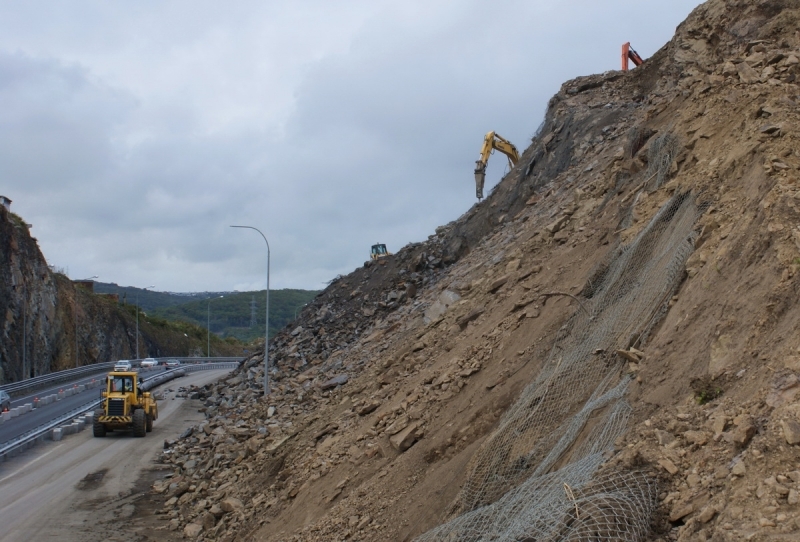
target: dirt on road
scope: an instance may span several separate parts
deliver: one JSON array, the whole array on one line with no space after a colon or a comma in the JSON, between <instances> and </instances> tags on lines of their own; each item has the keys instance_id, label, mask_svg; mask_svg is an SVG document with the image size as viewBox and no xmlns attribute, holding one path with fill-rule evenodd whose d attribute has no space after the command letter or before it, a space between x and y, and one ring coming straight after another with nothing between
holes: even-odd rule
<instances>
[{"instance_id":1,"label":"dirt on road","mask_svg":"<svg viewBox=\"0 0 800 542\"><path fill-rule=\"evenodd\" d=\"M56 443L47 442L0 466L0 523L4 542L56 539L66 542L135 541L146 539L147 525L131 526L139 518L153 518L148 502L140 499L149 489L151 481L164 476L160 466L154 462L166 439L176 438L184 429L202 418L199 402L175 397L178 386L202 385L220 378L225 371L197 372L163 386L164 399L159 402L159 418L145 438L135 438L127 432L112 432L104 438L94 438L89 429ZM169 540L165 532L154 533L152 539Z\"/></svg>"}]
</instances>

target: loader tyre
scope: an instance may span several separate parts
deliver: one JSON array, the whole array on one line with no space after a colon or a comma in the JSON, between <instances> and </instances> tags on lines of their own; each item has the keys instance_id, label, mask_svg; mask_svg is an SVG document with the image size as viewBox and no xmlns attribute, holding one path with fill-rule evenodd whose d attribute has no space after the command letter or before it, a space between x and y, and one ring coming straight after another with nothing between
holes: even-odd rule
<instances>
[{"instance_id":1,"label":"loader tyre","mask_svg":"<svg viewBox=\"0 0 800 542\"><path fill-rule=\"evenodd\" d=\"M153 419L150 415L146 415L146 432L151 432L153 427Z\"/></svg>"},{"instance_id":2,"label":"loader tyre","mask_svg":"<svg viewBox=\"0 0 800 542\"><path fill-rule=\"evenodd\" d=\"M143 409L138 409L133 412L133 435L136 437L144 437L146 434L146 415Z\"/></svg>"},{"instance_id":3,"label":"loader tyre","mask_svg":"<svg viewBox=\"0 0 800 542\"><path fill-rule=\"evenodd\" d=\"M93 437L106 437L106 429L104 425L98 421L99 416L104 415L104 410L98 410L94 412L93 421Z\"/></svg>"}]
</instances>

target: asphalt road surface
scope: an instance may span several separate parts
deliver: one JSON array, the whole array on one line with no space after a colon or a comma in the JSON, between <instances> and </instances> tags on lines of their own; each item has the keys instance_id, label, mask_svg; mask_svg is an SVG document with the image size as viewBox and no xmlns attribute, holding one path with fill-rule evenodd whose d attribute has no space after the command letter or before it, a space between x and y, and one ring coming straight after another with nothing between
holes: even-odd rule
<instances>
[{"instance_id":1,"label":"asphalt road surface","mask_svg":"<svg viewBox=\"0 0 800 542\"><path fill-rule=\"evenodd\" d=\"M165 400L159 401L159 418L145 438L135 438L127 432L112 432L105 438L93 438L90 427L57 443L48 441L17 457L0 465L0 541L57 540L61 542L90 542L94 540L121 540L127 509L122 498L131 493L141 474L150 467L156 455L163 447L164 440L177 437L188 426L202 419L203 415L186 399L173 399L175 393L170 393ZM161 387L176 389L180 386L201 385L216 380L229 371L209 371L190 373L185 377L166 383ZM115 518L119 518L119 532L113 528Z\"/></svg>"},{"instance_id":2,"label":"asphalt road surface","mask_svg":"<svg viewBox=\"0 0 800 542\"><path fill-rule=\"evenodd\" d=\"M32 411L7 421L0 426L0 444L7 442L56 418L72 410L99 398L105 389L101 386L85 390L81 393L73 395L47 405L42 405ZM12 400L12 407L32 402L34 398L56 393L60 390L87 383L93 380L104 380L107 372L87 377L83 377L72 382L55 385L39 390L35 393ZM164 368L160 367L139 372L144 379L162 372Z\"/></svg>"}]
</instances>

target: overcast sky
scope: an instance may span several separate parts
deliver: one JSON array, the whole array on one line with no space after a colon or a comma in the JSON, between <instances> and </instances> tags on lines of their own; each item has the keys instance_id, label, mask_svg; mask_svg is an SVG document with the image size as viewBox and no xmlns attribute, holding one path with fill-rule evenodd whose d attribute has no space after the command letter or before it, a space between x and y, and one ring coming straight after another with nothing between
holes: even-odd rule
<instances>
[{"instance_id":1,"label":"overcast sky","mask_svg":"<svg viewBox=\"0 0 800 542\"><path fill-rule=\"evenodd\" d=\"M0 193L13 200L12 209L29 223L49 264L64 268L74 280L97 275L101 281L168 291L218 291L264 289L266 282L266 245L257 232L230 228L231 223L259 227L271 244L271 288L323 288L324 283L363 264L373 243L386 243L390 251L427 238L436 227L457 218L475 204L473 170L484 133L493 129L523 150L543 118L547 101L568 78L618 69L620 45L628 40L645 59L665 44L699 0L594 0L446 1L313 0L209 1L0 1ZM487 191L498 182L506 167L505 157L495 154L488 164Z\"/></svg>"}]
</instances>

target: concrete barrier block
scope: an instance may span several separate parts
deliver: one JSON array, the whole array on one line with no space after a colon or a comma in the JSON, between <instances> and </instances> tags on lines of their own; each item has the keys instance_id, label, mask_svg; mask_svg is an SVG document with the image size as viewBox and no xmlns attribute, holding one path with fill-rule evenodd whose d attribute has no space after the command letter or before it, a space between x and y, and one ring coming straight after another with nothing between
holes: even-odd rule
<instances>
[{"instance_id":1,"label":"concrete barrier block","mask_svg":"<svg viewBox=\"0 0 800 542\"><path fill-rule=\"evenodd\" d=\"M33 404L31 403L27 403L23 405L24 409L24 412L22 413L27 413L33 410Z\"/></svg>"},{"instance_id":2,"label":"concrete barrier block","mask_svg":"<svg viewBox=\"0 0 800 542\"><path fill-rule=\"evenodd\" d=\"M57 399L55 400L60 400L64 398L65 396L63 389L62 391L60 391L55 395L57 395Z\"/></svg>"},{"instance_id":3,"label":"concrete barrier block","mask_svg":"<svg viewBox=\"0 0 800 542\"><path fill-rule=\"evenodd\" d=\"M16 418L20 413L20 409L19 407L15 407L11 409L10 408L11 418Z\"/></svg>"},{"instance_id":4,"label":"concrete barrier block","mask_svg":"<svg viewBox=\"0 0 800 542\"><path fill-rule=\"evenodd\" d=\"M52 430L52 437L51 437L53 441L59 441L61 440L63 435L62 432L61 428L56 428Z\"/></svg>"},{"instance_id":5,"label":"concrete barrier block","mask_svg":"<svg viewBox=\"0 0 800 542\"><path fill-rule=\"evenodd\" d=\"M2 417L4 421L7 421L11 419L12 418L11 413L10 411L4 411L6 412L2 412Z\"/></svg>"}]
</instances>

